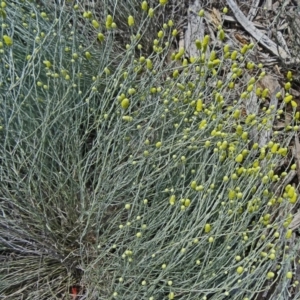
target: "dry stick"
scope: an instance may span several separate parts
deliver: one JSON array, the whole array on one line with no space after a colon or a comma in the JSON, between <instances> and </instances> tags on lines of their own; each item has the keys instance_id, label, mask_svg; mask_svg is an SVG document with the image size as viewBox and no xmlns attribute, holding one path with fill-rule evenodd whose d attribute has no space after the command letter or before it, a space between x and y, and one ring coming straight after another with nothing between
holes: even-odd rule
<instances>
[{"instance_id":1,"label":"dry stick","mask_svg":"<svg viewBox=\"0 0 300 300\"><path fill-rule=\"evenodd\" d=\"M271 95L270 107L272 106L274 107L273 112L272 119L268 121L267 125L268 125L269 128L272 128L275 116L275 112L277 111L278 101L276 95L280 90L280 86L277 86ZM267 144L271 137L272 129L269 129L262 132L259 139L259 146L261 147Z\"/></svg>"},{"instance_id":2,"label":"dry stick","mask_svg":"<svg viewBox=\"0 0 300 300\"><path fill-rule=\"evenodd\" d=\"M300 180L300 145L299 140L297 134L295 134L295 141L294 156L296 160L297 170L297 174L299 182Z\"/></svg>"},{"instance_id":3,"label":"dry stick","mask_svg":"<svg viewBox=\"0 0 300 300\"><path fill-rule=\"evenodd\" d=\"M234 14L234 15L237 20L248 33L254 38L263 46L269 50L271 52L277 56L283 59L289 59L290 57L286 51L275 43L264 34L255 27L252 22L247 19L246 17L238 7L234 0L227 0L227 3L231 9Z\"/></svg>"},{"instance_id":4,"label":"dry stick","mask_svg":"<svg viewBox=\"0 0 300 300\"><path fill-rule=\"evenodd\" d=\"M281 32L279 31L275 32L277 33L277 39L284 48L290 57L290 52L289 52L287 44Z\"/></svg>"},{"instance_id":5,"label":"dry stick","mask_svg":"<svg viewBox=\"0 0 300 300\"><path fill-rule=\"evenodd\" d=\"M258 115L257 114L259 110L258 98L255 92L251 92L250 96L249 101L246 102L246 111L247 115L252 114ZM254 143L258 142L259 135L256 128L252 128L251 130L250 128L249 136L252 142ZM247 82L249 81L251 77L249 76L251 75L247 74Z\"/></svg>"},{"instance_id":6,"label":"dry stick","mask_svg":"<svg viewBox=\"0 0 300 300\"><path fill-rule=\"evenodd\" d=\"M223 18L224 21L231 23L236 23L237 19L236 21L236 18L233 17L228 15L224 15ZM265 29L265 25L264 27L261 23L255 22L253 22L253 25L257 28Z\"/></svg>"},{"instance_id":7,"label":"dry stick","mask_svg":"<svg viewBox=\"0 0 300 300\"><path fill-rule=\"evenodd\" d=\"M295 229L299 228L300 224L300 211L297 212L297 213L293 215L293 219L290 225L289 224L289 229L295 230Z\"/></svg>"},{"instance_id":8,"label":"dry stick","mask_svg":"<svg viewBox=\"0 0 300 300\"><path fill-rule=\"evenodd\" d=\"M289 174L291 173L294 174L295 177L296 173L299 181L300 179L300 145L299 140L297 134L295 134L295 146L293 149L293 154L296 160L297 167L296 171L290 171ZM298 211L293 217L293 219L290 225L289 226L290 229L294 230L300 226L300 212L298 209ZM286 186L293 178L292 179L285 183L284 186Z\"/></svg>"},{"instance_id":9,"label":"dry stick","mask_svg":"<svg viewBox=\"0 0 300 300\"><path fill-rule=\"evenodd\" d=\"M284 177L284 178L282 182L277 182L274 187L274 190L278 196L282 194L282 191L286 185L287 185L293 180L296 175L296 171L292 170Z\"/></svg>"},{"instance_id":10,"label":"dry stick","mask_svg":"<svg viewBox=\"0 0 300 300\"><path fill-rule=\"evenodd\" d=\"M300 180L300 146L299 139L297 134L295 134L295 146L293 150L296 161L297 166L296 173L297 171L298 180ZM293 219L290 225L289 224L289 229L292 229L293 231L298 228L299 228L300 224L300 210L298 210L297 213L294 214ZM300 268L299 268L296 263L295 274L295 280L298 280L299 282L300 276ZM295 294L299 293L299 287L296 287L295 290ZM293 236L295 236L295 233L293 233ZM298 250L298 254L299 256L299 252ZM297 202L299 199L298 197Z\"/></svg>"},{"instance_id":11,"label":"dry stick","mask_svg":"<svg viewBox=\"0 0 300 300\"><path fill-rule=\"evenodd\" d=\"M251 21L254 19L257 13L260 1L261 0L254 0L254 3L252 3L251 7L248 14L248 20Z\"/></svg>"},{"instance_id":12,"label":"dry stick","mask_svg":"<svg viewBox=\"0 0 300 300\"><path fill-rule=\"evenodd\" d=\"M185 38L184 40L185 48L187 52L189 57L196 57L198 54L198 50L195 44L195 40L197 39L202 40L204 36L204 27L203 18L198 17L198 12L199 12L201 8L200 2L201 1L197 0L193 2L195 3L191 3L189 4L188 15L188 24L187 29L185 33Z\"/></svg>"},{"instance_id":13,"label":"dry stick","mask_svg":"<svg viewBox=\"0 0 300 300\"><path fill-rule=\"evenodd\" d=\"M272 10L272 2L274 1L270 0L266 0L266 2L265 6L267 10Z\"/></svg>"}]
</instances>

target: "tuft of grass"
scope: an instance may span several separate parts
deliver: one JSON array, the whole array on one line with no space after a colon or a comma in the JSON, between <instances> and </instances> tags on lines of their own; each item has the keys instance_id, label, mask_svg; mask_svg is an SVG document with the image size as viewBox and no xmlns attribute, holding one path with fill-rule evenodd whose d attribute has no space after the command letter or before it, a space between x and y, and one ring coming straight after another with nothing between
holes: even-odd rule
<instances>
[{"instance_id":1,"label":"tuft of grass","mask_svg":"<svg viewBox=\"0 0 300 300\"><path fill-rule=\"evenodd\" d=\"M158 1L149 1L147 11L142 10L141 1L98 1L94 7L78 3L45 1L40 4L16 0L2 5L1 61L0 108L1 141L0 198L0 295L12 299L68 299L73 286L79 286L86 299L223 299L228 296L237 299L256 299L262 292L270 299L278 299L278 294L291 295L297 283L293 278L297 247L291 247L292 232L289 228L298 196L297 187L284 180L294 168L292 160L289 169L284 169L282 161L288 158L288 144L298 126L295 102L288 93L292 74L288 75L285 94L275 96L284 99L280 108L269 105L270 91L257 89L256 84L266 75L263 66L251 62L252 43L236 51L226 44L226 36L221 27L219 34L221 47L214 46L207 37L195 42L199 50L199 56L187 59L184 49L171 50L177 34L176 20L163 19L169 7ZM265 145L261 143L261 137L275 118L280 119L284 109L291 114L292 123L282 132L274 132L270 141ZM247 104L254 99L261 109L255 113L246 112Z\"/></svg>"}]
</instances>

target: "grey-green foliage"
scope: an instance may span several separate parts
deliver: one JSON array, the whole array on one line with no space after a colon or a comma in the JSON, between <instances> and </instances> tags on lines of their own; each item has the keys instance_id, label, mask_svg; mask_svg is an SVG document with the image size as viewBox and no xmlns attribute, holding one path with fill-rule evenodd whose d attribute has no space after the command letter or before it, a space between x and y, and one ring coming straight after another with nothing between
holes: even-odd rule
<instances>
[{"instance_id":1,"label":"grey-green foliage","mask_svg":"<svg viewBox=\"0 0 300 300\"><path fill-rule=\"evenodd\" d=\"M265 129L259 122L275 115L277 111L263 112L248 122L246 116L233 117L233 111L241 111L245 100L232 101L232 90L227 88L230 78L221 76L221 67L228 71L232 61L226 60L222 51L217 52L220 62L203 59L182 67L168 59L168 51L171 45L173 27L166 26L162 29L161 19L166 8L150 2L157 17L150 18L141 10L139 1L100 1L89 7L85 2L76 9L68 2L44 2L41 6L25 1L12 1L5 6L6 17L3 21L2 34L12 37L13 46L3 45L1 52L1 137L0 254L2 264L0 274L0 294L11 299L66 299L72 285L81 284L87 299L173 299L193 299L225 299L227 294L233 299L254 299L271 284L277 287L268 294L270 299L276 299L279 289L285 296L292 289L285 273L292 270L293 249L284 248L290 242L284 238L287 229L282 226L293 207L287 195L273 205L271 199L280 197L283 186L274 188L272 171L281 160L289 135L279 135L281 142L276 151L271 151L272 145L264 147L268 158L259 157L262 150L251 148L251 141L235 128L240 124L244 133L254 130L257 134ZM165 36L157 42L162 48L149 53L150 45L160 29ZM106 30L105 23L106 14L111 14L118 28ZM266 281L267 272L275 272L278 264L282 266L275 281ZM270 248L276 252L276 261L260 255L262 251L270 255ZM128 15L134 15L136 24L130 29L127 24ZM270 214L270 228L266 227L260 217ZM128 109L121 108L125 97L129 99ZM215 81L223 79L223 87L215 88ZM96 19L100 25L96 30L92 25L91 19ZM92 18L83 18L83 12L92 11ZM104 42L96 38L99 31L105 35ZM240 276L236 271L240 265L245 269ZM210 224L212 231L205 233L205 224ZM235 158L242 153L243 161L238 163ZM280 232L280 238L273 237L275 231ZM253 72L257 78L260 70L256 68ZM262 182L262 176L270 176L266 182ZM245 69L243 59L238 66ZM199 98L205 106L200 108ZM174 205L169 201L175 197ZM137 47L140 42L142 50Z\"/></svg>"}]
</instances>

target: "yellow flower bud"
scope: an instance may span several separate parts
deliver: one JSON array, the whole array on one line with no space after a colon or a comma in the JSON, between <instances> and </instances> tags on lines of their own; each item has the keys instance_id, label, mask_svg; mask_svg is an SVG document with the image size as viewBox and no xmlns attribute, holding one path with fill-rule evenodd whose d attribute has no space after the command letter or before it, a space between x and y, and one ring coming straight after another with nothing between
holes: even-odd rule
<instances>
[{"instance_id":1,"label":"yellow flower bud","mask_svg":"<svg viewBox=\"0 0 300 300\"><path fill-rule=\"evenodd\" d=\"M235 87L235 83L233 82L229 82L228 86L231 90L232 89Z\"/></svg>"},{"instance_id":2,"label":"yellow flower bud","mask_svg":"<svg viewBox=\"0 0 300 300\"><path fill-rule=\"evenodd\" d=\"M256 80L255 77L251 77L248 83L250 86L250 84L254 84Z\"/></svg>"},{"instance_id":3,"label":"yellow flower bud","mask_svg":"<svg viewBox=\"0 0 300 300\"><path fill-rule=\"evenodd\" d=\"M205 35L202 42L203 47L206 47L208 44L210 40L210 36L209 35Z\"/></svg>"},{"instance_id":4,"label":"yellow flower bud","mask_svg":"<svg viewBox=\"0 0 300 300\"><path fill-rule=\"evenodd\" d=\"M175 195L171 195L170 200L169 198L169 202L172 206L173 205L175 204L176 196Z\"/></svg>"},{"instance_id":5,"label":"yellow flower bud","mask_svg":"<svg viewBox=\"0 0 300 300\"><path fill-rule=\"evenodd\" d=\"M219 35L218 36L221 41L223 41L225 38L225 33L223 29L219 31Z\"/></svg>"},{"instance_id":6,"label":"yellow flower bud","mask_svg":"<svg viewBox=\"0 0 300 300\"><path fill-rule=\"evenodd\" d=\"M264 77L266 74L266 72L264 71L262 72L261 72L259 76L260 78L260 79Z\"/></svg>"},{"instance_id":7,"label":"yellow flower bud","mask_svg":"<svg viewBox=\"0 0 300 300\"><path fill-rule=\"evenodd\" d=\"M127 109L129 107L130 103L129 99L127 98L123 99L121 102L121 106L123 109Z\"/></svg>"},{"instance_id":8,"label":"yellow flower bud","mask_svg":"<svg viewBox=\"0 0 300 300\"><path fill-rule=\"evenodd\" d=\"M160 5L164 5L167 4L168 0L159 0Z\"/></svg>"},{"instance_id":9,"label":"yellow flower bud","mask_svg":"<svg viewBox=\"0 0 300 300\"><path fill-rule=\"evenodd\" d=\"M173 74L173 78L177 78L179 75L179 71L178 70L174 70Z\"/></svg>"},{"instance_id":10,"label":"yellow flower bud","mask_svg":"<svg viewBox=\"0 0 300 300\"><path fill-rule=\"evenodd\" d=\"M207 225L206 223L204 229L205 233L209 233L211 230L211 226L208 222Z\"/></svg>"},{"instance_id":11,"label":"yellow flower bud","mask_svg":"<svg viewBox=\"0 0 300 300\"><path fill-rule=\"evenodd\" d=\"M191 203L190 199L185 199L184 204L185 208L186 207L190 206L190 201Z\"/></svg>"},{"instance_id":12,"label":"yellow flower bud","mask_svg":"<svg viewBox=\"0 0 300 300\"><path fill-rule=\"evenodd\" d=\"M50 68L52 65L50 61L46 60L44 60L43 63L45 64L46 68Z\"/></svg>"},{"instance_id":13,"label":"yellow flower bud","mask_svg":"<svg viewBox=\"0 0 300 300\"><path fill-rule=\"evenodd\" d=\"M148 9L148 5L147 1L143 1L141 5L141 7L143 11L147 11Z\"/></svg>"},{"instance_id":14,"label":"yellow flower bud","mask_svg":"<svg viewBox=\"0 0 300 300\"><path fill-rule=\"evenodd\" d=\"M254 87L253 84L250 84L247 88L248 93L249 92L253 92L252 91Z\"/></svg>"},{"instance_id":15,"label":"yellow flower bud","mask_svg":"<svg viewBox=\"0 0 300 300\"><path fill-rule=\"evenodd\" d=\"M292 101L293 97L292 95L287 95L289 96L284 97L284 101L286 104Z\"/></svg>"},{"instance_id":16,"label":"yellow flower bud","mask_svg":"<svg viewBox=\"0 0 300 300\"><path fill-rule=\"evenodd\" d=\"M160 30L157 35L159 37L157 38L162 38L164 34L162 30Z\"/></svg>"},{"instance_id":17,"label":"yellow flower bud","mask_svg":"<svg viewBox=\"0 0 300 300\"><path fill-rule=\"evenodd\" d=\"M97 37L100 42L103 42L105 38L103 34L102 33L98 33Z\"/></svg>"},{"instance_id":18,"label":"yellow flower bud","mask_svg":"<svg viewBox=\"0 0 300 300\"><path fill-rule=\"evenodd\" d=\"M266 98L267 97L269 93L269 89L265 88L267 89L264 89L262 92L262 96L261 94L262 98Z\"/></svg>"},{"instance_id":19,"label":"yellow flower bud","mask_svg":"<svg viewBox=\"0 0 300 300\"><path fill-rule=\"evenodd\" d=\"M241 136L243 140L247 140L248 138L248 132L243 132Z\"/></svg>"},{"instance_id":20,"label":"yellow flower bud","mask_svg":"<svg viewBox=\"0 0 300 300\"><path fill-rule=\"evenodd\" d=\"M243 129L241 125L239 125L236 127L236 131L238 135L242 135L243 131Z\"/></svg>"},{"instance_id":21,"label":"yellow flower bud","mask_svg":"<svg viewBox=\"0 0 300 300\"><path fill-rule=\"evenodd\" d=\"M183 84L177 83L176 85L178 88L179 89L183 91L184 89L185 91L185 86Z\"/></svg>"},{"instance_id":22,"label":"yellow flower bud","mask_svg":"<svg viewBox=\"0 0 300 300\"><path fill-rule=\"evenodd\" d=\"M168 20L168 26L171 27L174 25L173 20Z\"/></svg>"},{"instance_id":23,"label":"yellow flower bud","mask_svg":"<svg viewBox=\"0 0 300 300\"><path fill-rule=\"evenodd\" d=\"M247 69L252 70L254 68L255 64L251 62L247 62L247 66L246 64Z\"/></svg>"},{"instance_id":24,"label":"yellow flower bud","mask_svg":"<svg viewBox=\"0 0 300 300\"><path fill-rule=\"evenodd\" d=\"M236 50L232 52L231 57L232 60L236 60L238 52Z\"/></svg>"},{"instance_id":25,"label":"yellow flower bud","mask_svg":"<svg viewBox=\"0 0 300 300\"><path fill-rule=\"evenodd\" d=\"M199 125L199 129L202 129L206 127L207 123L206 119L205 119L201 121ZM210 145L210 141L206 141L205 144L206 148L207 147Z\"/></svg>"},{"instance_id":26,"label":"yellow flower bud","mask_svg":"<svg viewBox=\"0 0 300 300\"><path fill-rule=\"evenodd\" d=\"M130 122L134 119L130 116L123 116L122 119L125 121Z\"/></svg>"},{"instance_id":27,"label":"yellow flower bud","mask_svg":"<svg viewBox=\"0 0 300 300\"><path fill-rule=\"evenodd\" d=\"M244 155L241 154L237 155L237 156L235 160L236 162L241 163L243 160L243 156Z\"/></svg>"},{"instance_id":28,"label":"yellow flower bud","mask_svg":"<svg viewBox=\"0 0 300 300\"><path fill-rule=\"evenodd\" d=\"M154 11L151 7L148 11L148 15L151 19L154 15Z\"/></svg>"},{"instance_id":29,"label":"yellow flower bud","mask_svg":"<svg viewBox=\"0 0 300 300\"><path fill-rule=\"evenodd\" d=\"M290 229L288 229L286 233L285 238L287 239L291 238L292 234L292 230Z\"/></svg>"},{"instance_id":30,"label":"yellow flower bud","mask_svg":"<svg viewBox=\"0 0 300 300\"><path fill-rule=\"evenodd\" d=\"M291 88L291 84L292 83L288 82L286 83L285 84L285 90L289 90Z\"/></svg>"},{"instance_id":31,"label":"yellow flower bud","mask_svg":"<svg viewBox=\"0 0 300 300\"><path fill-rule=\"evenodd\" d=\"M91 11L87 11L83 13L83 17L86 18L91 19L92 17L92 12Z\"/></svg>"},{"instance_id":32,"label":"yellow flower bud","mask_svg":"<svg viewBox=\"0 0 300 300\"><path fill-rule=\"evenodd\" d=\"M196 105L196 110L197 112L201 112L203 108L203 103L201 99L198 99Z\"/></svg>"},{"instance_id":33,"label":"yellow flower bud","mask_svg":"<svg viewBox=\"0 0 300 300\"><path fill-rule=\"evenodd\" d=\"M227 44L226 44L223 49L224 53L228 53L230 50L230 46Z\"/></svg>"},{"instance_id":34,"label":"yellow flower bud","mask_svg":"<svg viewBox=\"0 0 300 300\"><path fill-rule=\"evenodd\" d=\"M96 20L92 20L92 24L95 29L99 28L100 25L99 24Z\"/></svg>"},{"instance_id":35,"label":"yellow flower bud","mask_svg":"<svg viewBox=\"0 0 300 300\"><path fill-rule=\"evenodd\" d=\"M241 54L243 54L243 55L247 52L248 48L247 45L244 45L241 50Z\"/></svg>"},{"instance_id":36,"label":"yellow flower bud","mask_svg":"<svg viewBox=\"0 0 300 300\"><path fill-rule=\"evenodd\" d=\"M154 67L153 66L151 59L147 59L146 62L147 69L150 70Z\"/></svg>"},{"instance_id":37,"label":"yellow flower bud","mask_svg":"<svg viewBox=\"0 0 300 300\"><path fill-rule=\"evenodd\" d=\"M195 190L197 186L197 182L196 181L192 181L190 187L191 185L191 188Z\"/></svg>"},{"instance_id":38,"label":"yellow flower bud","mask_svg":"<svg viewBox=\"0 0 300 300\"><path fill-rule=\"evenodd\" d=\"M201 41L197 39L195 42L195 44L198 50L200 50L202 46Z\"/></svg>"},{"instance_id":39,"label":"yellow flower bud","mask_svg":"<svg viewBox=\"0 0 300 300\"><path fill-rule=\"evenodd\" d=\"M236 120L237 119L240 117L240 110L235 110L233 114L233 116Z\"/></svg>"},{"instance_id":40,"label":"yellow flower bud","mask_svg":"<svg viewBox=\"0 0 300 300\"><path fill-rule=\"evenodd\" d=\"M90 52L86 51L88 52L85 52L85 57L88 59L92 58L91 57L91 56Z\"/></svg>"},{"instance_id":41,"label":"yellow flower bud","mask_svg":"<svg viewBox=\"0 0 300 300\"><path fill-rule=\"evenodd\" d=\"M3 35L3 40L5 45L10 46L14 45L13 44L13 42L12 38L7 35Z\"/></svg>"},{"instance_id":42,"label":"yellow flower bud","mask_svg":"<svg viewBox=\"0 0 300 300\"><path fill-rule=\"evenodd\" d=\"M205 12L203 11L205 10L201 9L198 14L200 17L204 17Z\"/></svg>"},{"instance_id":43,"label":"yellow flower bud","mask_svg":"<svg viewBox=\"0 0 300 300\"><path fill-rule=\"evenodd\" d=\"M135 22L134 21L133 15L132 17L131 14L128 18L128 24L131 28L133 26Z\"/></svg>"},{"instance_id":44,"label":"yellow flower bud","mask_svg":"<svg viewBox=\"0 0 300 300\"><path fill-rule=\"evenodd\" d=\"M289 199L289 201L291 204L295 204L297 200L297 193L292 194L294 195Z\"/></svg>"}]
</instances>

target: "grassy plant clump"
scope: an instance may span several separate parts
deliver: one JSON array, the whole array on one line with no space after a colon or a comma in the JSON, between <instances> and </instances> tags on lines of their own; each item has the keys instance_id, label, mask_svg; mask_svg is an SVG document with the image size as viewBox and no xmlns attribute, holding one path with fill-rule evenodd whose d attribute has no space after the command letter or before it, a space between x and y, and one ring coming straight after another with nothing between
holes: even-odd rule
<instances>
[{"instance_id":1,"label":"grassy plant clump","mask_svg":"<svg viewBox=\"0 0 300 300\"><path fill-rule=\"evenodd\" d=\"M70 1L41 1L40 6L33 2L14 0L1 3L1 18L0 67L2 76L0 86L1 163L0 228L0 295L10 299L68 299L72 286L78 286L87 299L255 299L263 294L272 299L293 294L298 283L294 278L297 246L292 244L293 232L289 227L298 198L297 187L286 183L286 179L295 167L293 161L283 164L288 158L288 144L298 126L297 105L290 93L292 74L288 73L285 94L276 96L283 100L280 108L269 104L270 91L259 88L257 84L266 74L262 66L251 61L252 43L236 51L230 48L221 27L218 34L221 47L213 46L208 36L196 41L198 56L186 58L184 49L171 50L178 33L175 20L162 18L171 7L170 1L107 1L99 2L105 9L98 12L96 1L94 7ZM291 114L291 123L282 131L274 132L265 145L260 137L270 131L273 120L280 118L283 112ZM254 96L260 109L251 113L246 109ZM120 36L124 36L125 44L120 43Z\"/></svg>"}]
</instances>

